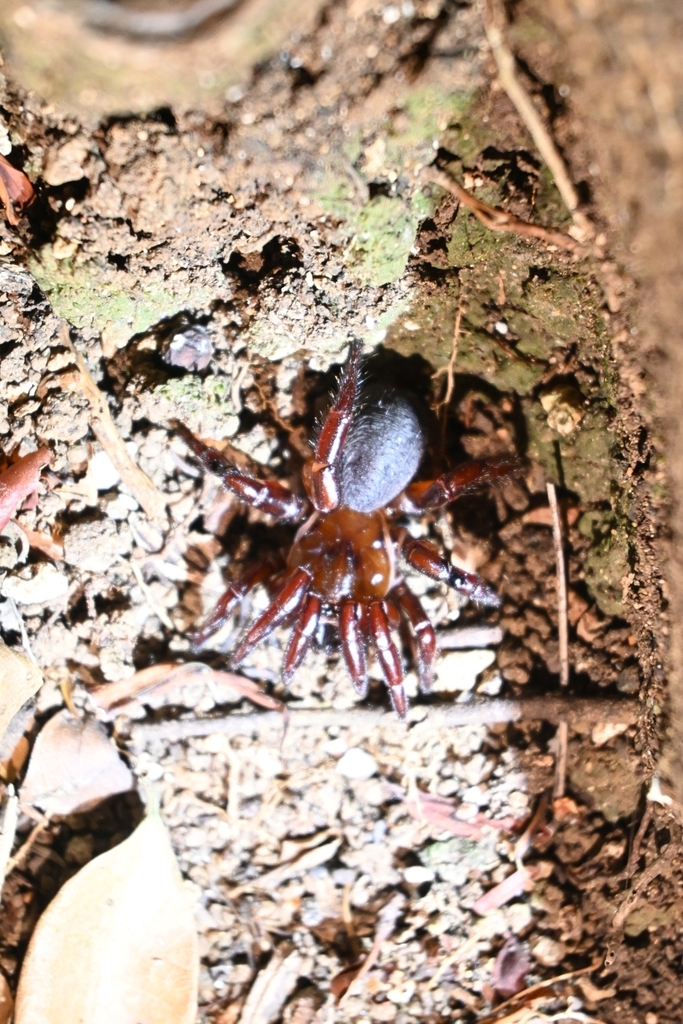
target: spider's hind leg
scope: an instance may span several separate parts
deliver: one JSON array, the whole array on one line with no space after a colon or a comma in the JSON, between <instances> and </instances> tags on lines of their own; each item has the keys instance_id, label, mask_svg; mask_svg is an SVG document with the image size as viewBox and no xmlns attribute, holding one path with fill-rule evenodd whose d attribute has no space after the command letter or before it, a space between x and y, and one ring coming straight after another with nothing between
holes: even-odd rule
<instances>
[{"instance_id":1,"label":"spider's hind leg","mask_svg":"<svg viewBox=\"0 0 683 1024\"><path fill-rule=\"evenodd\" d=\"M525 466L517 456L510 456L493 461L473 460L465 463L432 480L415 482L406 488L403 502L406 511L415 512L438 509L465 494L470 493L480 487L509 479L520 474Z\"/></svg>"}]
</instances>

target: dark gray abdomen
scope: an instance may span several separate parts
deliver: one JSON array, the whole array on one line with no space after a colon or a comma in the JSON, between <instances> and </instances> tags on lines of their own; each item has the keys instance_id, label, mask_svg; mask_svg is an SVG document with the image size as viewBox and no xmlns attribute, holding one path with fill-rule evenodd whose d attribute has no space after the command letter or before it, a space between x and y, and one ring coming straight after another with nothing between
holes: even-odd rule
<instances>
[{"instance_id":1,"label":"dark gray abdomen","mask_svg":"<svg viewBox=\"0 0 683 1024\"><path fill-rule=\"evenodd\" d=\"M366 513L385 506L409 484L419 468L425 445L424 430L413 404L408 397L400 393L372 388L362 396L363 404L355 416L346 439L341 468L341 494L343 506Z\"/></svg>"}]
</instances>

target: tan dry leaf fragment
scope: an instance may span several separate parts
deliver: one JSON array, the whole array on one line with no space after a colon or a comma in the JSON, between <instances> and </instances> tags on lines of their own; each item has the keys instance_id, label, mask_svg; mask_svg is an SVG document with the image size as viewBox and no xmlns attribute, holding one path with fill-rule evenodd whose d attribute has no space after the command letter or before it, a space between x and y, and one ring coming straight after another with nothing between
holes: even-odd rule
<instances>
[{"instance_id":1,"label":"tan dry leaf fragment","mask_svg":"<svg viewBox=\"0 0 683 1024\"><path fill-rule=\"evenodd\" d=\"M90 426L121 478L150 519L160 524L166 524L166 501L164 496L145 473L133 461L113 420L105 398L91 374L83 357L73 344L66 326L63 332L63 343L73 352L80 374L80 389L90 404Z\"/></svg>"},{"instance_id":2,"label":"tan dry leaf fragment","mask_svg":"<svg viewBox=\"0 0 683 1024\"><path fill-rule=\"evenodd\" d=\"M13 166L4 156L0 155L0 201L5 207L6 220L15 227L19 222L21 211L32 203L35 197L33 186L25 174Z\"/></svg>"},{"instance_id":3,"label":"tan dry leaf fragment","mask_svg":"<svg viewBox=\"0 0 683 1024\"><path fill-rule=\"evenodd\" d=\"M20 503L37 489L40 473L43 467L49 463L51 456L47 449L40 449L22 457L0 474L0 531L4 530Z\"/></svg>"},{"instance_id":4,"label":"tan dry leaf fragment","mask_svg":"<svg viewBox=\"0 0 683 1024\"><path fill-rule=\"evenodd\" d=\"M40 732L31 755L25 780L20 792L22 806L32 805L50 817L85 811L108 797L132 789L134 785L133 775L122 760L102 725L93 719L79 721L66 709L51 718Z\"/></svg>"},{"instance_id":5,"label":"tan dry leaf fragment","mask_svg":"<svg viewBox=\"0 0 683 1024\"><path fill-rule=\"evenodd\" d=\"M27 656L0 644L0 738L1 738L15 714L28 699L35 694L42 684L43 680L39 669Z\"/></svg>"},{"instance_id":6,"label":"tan dry leaf fragment","mask_svg":"<svg viewBox=\"0 0 683 1024\"><path fill-rule=\"evenodd\" d=\"M247 678L233 673L215 670L203 663L188 662L184 663L159 663L140 670L131 677L95 687L88 692L91 699L110 717L136 703L150 703L154 706L161 706L165 703L178 703L188 706L181 692L183 688L190 687L192 692L197 686L205 688L218 703L227 703L243 696L264 707L284 712L285 708L282 702L266 694L258 684ZM194 706L198 702L195 696L190 706Z\"/></svg>"},{"instance_id":7,"label":"tan dry leaf fragment","mask_svg":"<svg viewBox=\"0 0 683 1024\"><path fill-rule=\"evenodd\" d=\"M156 811L150 812L127 841L93 860L65 884L38 922L21 973L16 1001L15 1024L170 1024L194 1024L197 1010L198 944L193 916L166 829Z\"/></svg>"},{"instance_id":8,"label":"tan dry leaf fragment","mask_svg":"<svg viewBox=\"0 0 683 1024\"><path fill-rule=\"evenodd\" d=\"M239 1020L239 1024L271 1024L280 1017L283 1006L296 985L301 972L303 960L300 953L286 946L284 950L277 949L267 966L258 973L248 995Z\"/></svg>"}]
</instances>

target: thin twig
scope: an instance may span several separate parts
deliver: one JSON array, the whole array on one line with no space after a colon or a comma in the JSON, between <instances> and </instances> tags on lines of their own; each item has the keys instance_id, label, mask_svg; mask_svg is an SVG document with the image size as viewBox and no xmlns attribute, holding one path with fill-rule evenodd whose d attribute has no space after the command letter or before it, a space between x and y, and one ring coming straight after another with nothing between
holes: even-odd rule
<instances>
[{"instance_id":1,"label":"thin twig","mask_svg":"<svg viewBox=\"0 0 683 1024\"><path fill-rule=\"evenodd\" d=\"M664 863L672 856L676 847L675 843L671 840L662 852L643 872L632 889L627 894L614 915L612 923L612 929L616 934L606 953L604 963L608 967L613 964L623 937L625 922L639 901L641 895L647 887L662 871Z\"/></svg>"},{"instance_id":2,"label":"thin twig","mask_svg":"<svg viewBox=\"0 0 683 1024\"><path fill-rule=\"evenodd\" d=\"M543 160L551 171L559 192L577 227L585 238L593 235L592 226L585 215L578 210L579 198L564 162L528 93L517 77L514 57L505 40L506 16L502 0L484 0L482 13L485 31L497 66L501 85L514 105L529 131Z\"/></svg>"},{"instance_id":3,"label":"thin twig","mask_svg":"<svg viewBox=\"0 0 683 1024\"><path fill-rule=\"evenodd\" d=\"M422 173L423 178L440 186L452 194L465 206L470 209L480 222L490 230L501 232L509 231L524 237L538 238L557 247L573 252L582 252L582 246L568 235L523 220L512 214L485 203L471 194L450 175L433 167L428 167Z\"/></svg>"},{"instance_id":4,"label":"thin twig","mask_svg":"<svg viewBox=\"0 0 683 1024\"><path fill-rule=\"evenodd\" d=\"M10 858L7 865L7 874L11 873L16 868L23 863L26 857L33 847L38 837L49 825L49 820L47 816L40 814L39 819L32 829L29 835L15 855Z\"/></svg>"},{"instance_id":5,"label":"thin twig","mask_svg":"<svg viewBox=\"0 0 683 1024\"><path fill-rule=\"evenodd\" d=\"M425 712L423 719L431 728L449 728L463 726L542 720L556 723L565 719L570 723L591 725L609 722L631 724L636 720L637 704L629 698L575 698L562 695L521 699L474 700L469 703L418 709ZM284 718L280 712L258 712L254 713L239 713L200 719L196 718L136 724L131 729L131 745L141 749L156 738L171 741L216 734L235 735L248 735L274 728L282 728ZM359 707L342 710L329 708L291 710L288 729L306 728L349 727L359 731L390 724L397 729L405 729L392 713L381 708L367 708Z\"/></svg>"},{"instance_id":6,"label":"thin twig","mask_svg":"<svg viewBox=\"0 0 683 1024\"><path fill-rule=\"evenodd\" d=\"M0 900L10 859L11 851L14 843L18 818L19 801L12 784L7 789L7 796L0 834Z\"/></svg>"},{"instance_id":7,"label":"thin twig","mask_svg":"<svg viewBox=\"0 0 683 1024\"><path fill-rule=\"evenodd\" d=\"M558 726L556 737L557 754L555 768L555 776L553 790L553 796L554 800L559 800L565 795L567 770L568 744L568 724L566 720L561 720Z\"/></svg>"},{"instance_id":8,"label":"thin twig","mask_svg":"<svg viewBox=\"0 0 683 1024\"><path fill-rule=\"evenodd\" d=\"M100 390L90 372L83 356L72 342L68 328L65 323L62 332L62 343L72 352L80 373L80 383L81 389L90 406L89 422L93 432L112 462L122 479L150 519L161 525L166 525L166 498L132 459L113 420L105 397Z\"/></svg>"},{"instance_id":9,"label":"thin twig","mask_svg":"<svg viewBox=\"0 0 683 1024\"><path fill-rule=\"evenodd\" d=\"M552 514L553 526L553 537L556 561L558 605L558 623L560 670L560 682L562 686L567 686L569 682L568 623L568 605L566 571L563 542L562 524L555 486L552 482L547 482L547 489L548 499Z\"/></svg>"}]
</instances>

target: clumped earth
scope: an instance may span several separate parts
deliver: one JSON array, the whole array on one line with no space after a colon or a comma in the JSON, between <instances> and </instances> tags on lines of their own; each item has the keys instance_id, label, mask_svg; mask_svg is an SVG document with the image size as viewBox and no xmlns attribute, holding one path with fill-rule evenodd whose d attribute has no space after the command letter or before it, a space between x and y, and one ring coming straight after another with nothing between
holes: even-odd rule
<instances>
[{"instance_id":1,"label":"clumped earth","mask_svg":"<svg viewBox=\"0 0 683 1024\"><path fill-rule=\"evenodd\" d=\"M413 581L444 641L434 698L417 701L406 728L387 713L371 725L353 714L355 695L334 647L311 654L286 695L277 681L285 634L258 648L243 670L275 696L320 713L317 726L254 724L246 735L203 731L205 717L229 711L241 698L203 685L148 695L114 718L113 731L137 775L154 785L195 904L202 945L201 1020L239 1021L255 978L270 968L280 1000L268 1020L482 1020L492 1010L499 953L514 936L526 986L570 972L536 1007L541 1020L566 1011L604 1022L677 1021L680 957L680 832L651 778L663 733L664 620L656 544L666 506L663 471L642 406L648 382L629 356L633 286L610 257L602 228L585 256L487 229L423 173L435 160L482 200L556 230L572 224L523 124L498 86L476 9L427 0L400 6L354 2L323 7L315 27L262 64L217 114L177 105L85 122L20 87L9 62L0 105L15 159L34 181L38 199L18 229L0 229L2 434L13 457L47 445L53 454L44 492L16 521L45 540L29 552L13 532L1 538L3 635L13 645L25 634L46 679L35 704L33 732L62 705L65 682L76 707L92 713L96 687L121 682L156 664L194 658L186 635L256 552L285 549L293 533L242 507L212 478L200 475L172 426L177 419L222 448L237 465L296 484L298 471L350 336L365 340L371 376L408 383L434 411L431 468L516 450L529 460L525 476L415 525L493 581L504 601L499 615L462 607L436 585ZM429 704L559 691L555 556L546 481L559 485L566 527L572 695L638 700L638 725L620 728L577 726L569 730L567 796L549 805L559 749L554 725L541 722L443 728L430 720ZM68 875L131 832L141 811L130 793L85 814L47 824L3 889L0 966L13 985L38 914ZM150 520L91 432L91 408L62 327L66 319L109 406L119 434L164 501L166 512ZM398 892L403 898L395 929L368 973L336 1010L330 980L371 946L381 908ZM220 668L239 627L267 598L259 592L202 655ZM420 792L447 800L473 832L453 835L421 808ZM477 900L521 866L528 865L527 889L483 913ZM503 640L457 650L456 628L499 625ZM538 810L529 851L520 852L518 832L477 825L480 819L526 822ZM590 155L575 144L574 177L587 177ZM373 674L370 704L387 703Z\"/></svg>"}]
</instances>

